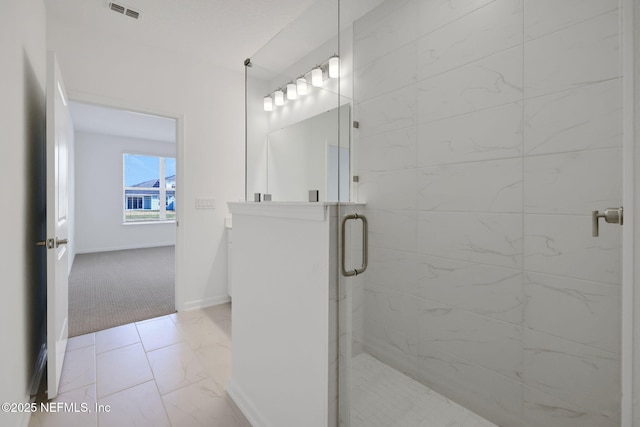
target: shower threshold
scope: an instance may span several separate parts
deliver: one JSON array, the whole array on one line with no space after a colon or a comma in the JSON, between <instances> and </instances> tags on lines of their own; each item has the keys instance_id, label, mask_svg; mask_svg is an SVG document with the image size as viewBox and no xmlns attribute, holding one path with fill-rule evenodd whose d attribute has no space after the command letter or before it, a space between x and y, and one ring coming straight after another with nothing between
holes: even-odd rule
<instances>
[{"instance_id":1,"label":"shower threshold","mask_svg":"<svg viewBox=\"0 0 640 427\"><path fill-rule=\"evenodd\" d=\"M352 359L351 427L441 427L445 426L468 427L498 427L492 423L416 381L365 353L362 353Z\"/></svg>"}]
</instances>

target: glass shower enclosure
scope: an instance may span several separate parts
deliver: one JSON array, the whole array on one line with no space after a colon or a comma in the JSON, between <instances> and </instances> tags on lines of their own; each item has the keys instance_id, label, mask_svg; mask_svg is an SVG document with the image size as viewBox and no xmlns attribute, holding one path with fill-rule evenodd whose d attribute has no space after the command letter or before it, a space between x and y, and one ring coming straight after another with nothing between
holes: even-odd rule
<instances>
[{"instance_id":1,"label":"glass shower enclosure","mask_svg":"<svg viewBox=\"0 0 640 427\"><path fill-rule=\"evenodd\" d=\"M274 201L308 201L309 190L318 191L319 200L339 203L340 215L359 214L368 218L368 269L362 274L337 279L335 325L337 331L335 380L332 384L336 409L332 426L574 426L613 427L620 424L621 226L603 223L594 238L592 212L622 206L621 10L617 1L590 2L576 9L571 1L539 2L520 0L435 1L417 0L323 0L317 2L250 59L247 71L247 201L267 195ZM346 225L346 254L347 262L357 265L362 258L358 221ZM339 58L339 76L330 77L330 58ZM322 80L312 84L318 68Z\"/></svg>"}]
</instances>

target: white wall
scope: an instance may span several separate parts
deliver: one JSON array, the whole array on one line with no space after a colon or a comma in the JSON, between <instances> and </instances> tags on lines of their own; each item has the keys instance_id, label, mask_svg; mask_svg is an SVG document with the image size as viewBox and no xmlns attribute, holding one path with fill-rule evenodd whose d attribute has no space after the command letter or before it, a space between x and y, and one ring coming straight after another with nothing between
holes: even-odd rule
<instances>
[{"instance_id":1,"label":"white wall","mask_svg":"<svg viewBox=\"0 0 640 427\"><path fill-rule=\"evenodd\" d=\"M243 198L244 163L243 150L244 127L243 118L244 89L242 64L238 64L238 70L227 70L193 58L176 51L156 48L119 38L118 34L99 34L77 22L77 26L56 21L50 13L48 23L48 47L56 52L70 97L75 100L95 102L121 108L180 118L178 127L184 138L182 146L178 146L178 191L182 196L178 201L177 270L177 308L182 309L226 301L227 289L226 246L224 228L224 216L228 213L225 201ZM213 197L218 201L216 210L195 210L195 198L200 196Z\"/></svg>"},{"instance_id":2,"label":"white wall","mask_svg":"<svg viewBox=\"0 0 640 427\"><path fill-rule=\"evenodd\" d=\"M28 393L27 389L31 374L31 362L29 342L34 314L30 308L34 283L31 272L34 242L29 239L32 218L31 187L33 167L30 163L34 132L40 132L39 138L44 136L44 92L46 65L45 32L45 8L42 0L12 0L3 2L0 17L0 55L2 62L0 85L0 170L4 185L3 198L6 202L2 215L2 233L5 243L0 260L0 337L5 348L0 353L0 402L24 402ZM0 412L0 426L22 426L28 419L28 414L15 414Z\"/></svg>"},{"instance_id":3,"label":"white wall","mask_svg":"<svg viewBox=\"0 0 640 427\"><path fill-rule=\"evenodd\" d=\"M82 132L76 132L75 145L76 197L76 252L80 253L171 245L175 245L176 228L174 223L123 224L123 154L127 153L171 157L175 157L176 145L172 143Z\"/></svg>"}]
</instances>

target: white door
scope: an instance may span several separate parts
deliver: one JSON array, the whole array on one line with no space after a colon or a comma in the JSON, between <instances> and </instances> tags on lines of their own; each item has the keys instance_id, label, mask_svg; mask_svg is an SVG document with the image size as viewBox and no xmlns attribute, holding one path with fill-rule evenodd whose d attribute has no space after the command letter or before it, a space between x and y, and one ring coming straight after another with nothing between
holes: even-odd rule
<instances>
[{"instance_id":1,"label":"white door","mask_svg":"<svg viewBox=\"0 0 640 427\"><path fill-rule=\"evenodd\" d=\"M68 142L73 136L73 127L64 86L57 61L53 52L49 52L47 74L47 161L47 273L47 377L48 382L47 395L50 400L57 395L58 387L66 349L68 334L68 196Z\"/></svg>"}]
</instances>

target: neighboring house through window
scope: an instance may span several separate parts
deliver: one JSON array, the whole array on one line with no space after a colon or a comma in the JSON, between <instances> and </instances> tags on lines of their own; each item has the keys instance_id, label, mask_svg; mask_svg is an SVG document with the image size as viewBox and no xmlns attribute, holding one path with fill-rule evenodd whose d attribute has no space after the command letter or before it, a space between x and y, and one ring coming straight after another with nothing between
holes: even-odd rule
<instances>
[{"instance_id":1,"label":"neighboring house through window","mask_svg":"<svg viewBox=\"0 0 640 427\"><path fill-rule=\"evenodd\" d=\"M124 183L123 187L124 201L124 222L159 221L175 220L176 194L176 163L175 158L143 155L125 153L123 157L124 171Z\"/></svg>"}]
</instances>

